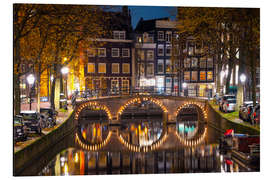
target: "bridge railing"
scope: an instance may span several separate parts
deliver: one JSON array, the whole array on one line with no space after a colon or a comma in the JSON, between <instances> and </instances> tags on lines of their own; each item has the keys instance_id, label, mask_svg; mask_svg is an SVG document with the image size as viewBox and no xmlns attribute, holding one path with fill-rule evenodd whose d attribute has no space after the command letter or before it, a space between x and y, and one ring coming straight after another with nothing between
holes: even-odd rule
<instances>
[{"instance_id":1,"label":"bridge railing","mask_svg":"<svg viewBox=\"0 0 270 180\"><path fill-rule=\"evenodd\" d=\"M132 95L136 94L141 95L153 95L172 96L181 96L182 93L176 89L170 88L165 88L153 87L151 88L115 88L109 89L105 88L95 89L88 89L84 91L79 91L75 92L77 98L85 98L100 97L115 96Z\"/></svg>"},{"instance_id":2,"label":"bridge railing","mask_svg":"<svg viewBox=\"0 0 270 180\"><path fill-rule=\"evenodd\" d=\"M80 99L81 100L88 100L93 98L112 97L118 96L133 95L139 95L166 96L185 97L184 94L177 89L171 88L152 87L150 88L114 88L110 89L108 88L92 89L88 89L84 91L76 91L72 94L71 99L72 104L75 104L76 100ZM187 97L191 98L195 97L189 96ZM202 97L201 98L203 99L207 99ZM195 98L200 98L199 96Z\"/></svg>"}]
</instances>

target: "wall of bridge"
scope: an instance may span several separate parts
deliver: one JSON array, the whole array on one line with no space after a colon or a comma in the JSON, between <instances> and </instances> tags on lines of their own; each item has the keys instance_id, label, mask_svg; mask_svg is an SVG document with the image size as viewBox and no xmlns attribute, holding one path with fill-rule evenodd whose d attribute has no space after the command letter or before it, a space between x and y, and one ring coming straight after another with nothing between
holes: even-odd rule
<instances>
[{"instance_id":1,"label":"wall of bridge","mask_svg":"<svg viewBox=\"0 0 270 180\"><path fill-rule=\"evenodd\" d=\"M177 113L177 109L181 106L187 103L196 103L202 106L203 107L203 111L206 107L206 101L204 100L199 99L182 97L164 96L148 96L140 95L138 96L130 96L112 97L95 99L91 99L79 102L77 102L76 106L77 108L81 105L91 101L97 102L98 104L107 106L112 116L111 123L119 123L118 112L122 106L126 104L131 100L135 98L139 98L143 99L144 97L147 98L151 98L157 100L169 111L164 114L167 116L168 122L175 122L176 120Z\"/></svg>"}]
</instances>

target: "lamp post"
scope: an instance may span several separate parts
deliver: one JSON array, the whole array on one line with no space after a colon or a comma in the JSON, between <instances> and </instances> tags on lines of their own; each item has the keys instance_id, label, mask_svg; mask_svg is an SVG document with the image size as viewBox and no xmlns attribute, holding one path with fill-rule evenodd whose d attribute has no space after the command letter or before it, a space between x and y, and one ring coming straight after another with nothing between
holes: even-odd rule
<instances>
[{"instance_id":1,"label":"lamp post","mask_svg":"<svg viewBox=\"0 0 270 180\"><path fill-rule=\"evenodd\" d=\"M187 84L185 81L182 85L184 92L184 96L187 96L186 90Z\"/></svg>"},{"instance_id":2,"label":"lamp post","mask_svg":"<svg viewBox=\"0 0 270 180\"><path fill-rule=\"evenodd\" d=\"M30 98L29 102L30 110L31 110L32 99L32 95L33 89L32 91L33 86L32 85L34 84L35 80L35 78L33 74L31 74L27 76L27 81L29 85L30 88L31 86L29 93L29 100Z\"/></svg>"},{"instance_id":3,"label":"lamp post","mask_svg":"<svg viewBox=\"0 0 270 180\"><path fill-rule=\"evenodd\" d=\"M64 82L65 86L65 91L64 89L65 92L64 93L67 98L67 75L69 71L69 68L67 67L63 67L61 70L62 75L63 73L65 84Z\"/></svg>"},{"instance_id":4,"label":"lamp post","mask_svg":"<svg viewBox=\"0 0 270 180\"><path fill-rule=\"evenodd\" d=\"M246 75L245 74L241 74L240 77L241 84L243 85L243 100L245 100L245 87Z\"/></svg>"}]
</instances>

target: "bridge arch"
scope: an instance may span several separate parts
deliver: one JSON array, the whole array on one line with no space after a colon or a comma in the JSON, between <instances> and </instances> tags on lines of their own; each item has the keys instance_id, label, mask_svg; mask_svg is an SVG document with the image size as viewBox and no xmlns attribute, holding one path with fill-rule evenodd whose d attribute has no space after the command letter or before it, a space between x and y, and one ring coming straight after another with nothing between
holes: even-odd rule
<instances>
[{"instance_id":1,"label":"bridge arch","mask_svg":"<svg viewBox=\"0 0 270 180\"><path fill-rule=\"evenodd\" d=\"M176 112L175 113L175 117L177 117L179 112L184 108L190 105L193 105L201 110L201 112L203 115L205 122L207 119L207 114L206 110L204 110L203 106L197 102L187 102L178 107Z\"/></svg>"},{"instance_id":2,"label":"bridge arch","mask_svg":"<svg viewBox=\"0 0 270 180\"><path fill-rule=\"evenodd\" d=\"M78 121L80 113L85 109L89 107L96 107L100 109L100 110L104 110L106 113L110 121L112 119L112 115L109 109L106 105L101 104L95 101L90 101L88 102L87 102L80 104L76 111L74 119L77 121Z\"/></svg>"},{"instance_id":3,"label":"bridge arch","mask_svg":"<svg viewBox=\"0 0 270 180\"><path fill-rule=\"evenodd\" d=\"M135 97L137 98L133 98L129 100L123 105L120 107L117 113L117 120L120 120L120 117L124 111L128 106L132 104L137 103L141 104L143 100L144 101L148 101L153 103L160 107L164 113L168 113L168 109L163 104L160 100L150 97Z\"/></svg>"},{"instance_id":4,"label":"bridge arch","mask_svg":"<svg viewBox=\"0 0 270 180\"><path fill-rule=\"evenodd\" d=\"M80 147L84 149L94 151L98 150L107 145L107 144L111 137L112 133L113 132L109 131L107 137L101 142L94 144L90 144L85 142L82 138L81 134L78 133L78 130L75 134L75 140ZM109 120L113 119L112 118L111 112L107 106L94 101L88 101L90 102L85 102L79 105L77 109L76 110L74 119L77 123L79 120L80 115L86 108L90 107L97 108L100 110L104 110L107 115Z\"/></svg>"},{"instance_id":5,"label":"bridge arch","mask_svg":"<svg viewBox=\"0 0 270 180\"><path fill-rule=\"evenodd\" d=\"M191 147L196 146L202 143L204 140L206 136L207 132L207 127L204 127L202 132L200 136L193 138L189 139L181 137L178 133L179 132L175 131L175 134L180 142L181 143L185 146ZM207 115L206 110L204 110L203 106L197 102L196 102L190 101L192 102L187 102L178 107L176 113L175 111L175 116L176 118L182 109L191 105L192 105L200 110L202 112L197 111L198 115L203 115L203 121L206 122L207 120Z\"/></svg>"}]
</instances>

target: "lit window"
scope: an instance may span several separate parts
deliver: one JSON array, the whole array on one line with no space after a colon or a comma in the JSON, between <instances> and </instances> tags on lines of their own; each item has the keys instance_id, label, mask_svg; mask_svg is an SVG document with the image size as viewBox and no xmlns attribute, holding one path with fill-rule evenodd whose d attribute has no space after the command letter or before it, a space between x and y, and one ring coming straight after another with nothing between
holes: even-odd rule
<instances>
[{"instance_id":1,"label":"lit window","mask_svg":"<svg viewBox=\"0 0 270 180\"><path fill-rule=\"evenodd\" d=\"M164 32L162 31L158 31L158 40L164 40Z\"/></svg>"},{"instance_id":2,"label":"lit window","mask_svg":"<svg viewBox=\"0 0 270 180\"><path fill-rule=\"evenodd\" d=\"M154 64L152 63L148 63L147 66L147 75L149 76L153 76L154 74Z\"/></svg>"},{"instance_id":3,"label":"lit window","mask_svg":"<svg viewBox=\"0 0 270 180\"><path fill-rule=\"evenodd\" d=\"M128 92L129 88L129 80L122 80L122 91L124 92Z\"/></svg>"},{"instance_id":4,"label":"lit window","mask_svg":"<svg viewBox=\"0 0 270 180\"><path fill-rule=\"evenodd\" d=\"M198 59L196 58L192 58L191 67L197 67L198 61Z\"/></svg>"},{"instance_id":5,"label":"lit window","mask_svg":"<svg viewBox=\"0 0 270 180\"><path fill-rule=\"evenodd\" d=\"M193 81L197 81L197 75L198 75L197 71L192 71L191 81L192 80Z\"/></svg>"},{"instance_id":6,"label":"lit window","mask_svg":"<svg viewBox=\"0 0 270 180\"><path fill-rule=\"evenodd\" d=\"M205 81L206 79L206 72L204 71L200 71L200 81Z\"/></svg>"},{"instance_id":7,"label":"lit window","mask_svg":"<svg viewBox=\"0 0 270 180\"><path fill-rule=\"evenodd\" d=\"M138 66L138 74L140 74L140 76L144 76L145 74L145 68L144 63L139 63Z\"/></svg>"},{"instance_id":8,"label":"lit window","mask_svg":"<svg viewBox=\"0 0 270 180\"><path fill-rule=\"evenodd\" d=\"M154 51L152 50L147 50L147 60L154 60Z\"/></svg>"},{"instance_id":9,"label":"lit window","mask_svg":"<svg viewBox=\"0 0 270 180\"><path fill-rule=\"evenodd\" d=\"M190 58L186 58L184 61L184 66L185 68L189 68L190 66Z\"/></svg>"},{"instance_id":10,"label":"lit window","mask_svg":"<svg viewBox=\"0 0 270 180\"><path fill-rule=\"evenodd\" d=\"M106 48L98 48L98 56L101 57L106 57Z\"/></svg>"},{"instance_id":11,"label":"lit window","mask_svg":"<svg viewBox=\"0 0 270 180\"><path fill-rule=\"evenodd\" d=\"M137 37L137 42L141 43L142 41L142 37Z\"/></svg>"},{"instance_id":12,"label":"lit window","mask_svg":"<svg viewBox=\"0 0 270 180\"><path fill-rule=\"evenodd\" d=\"M213 72L212 71L208 71L207 74L207 79L208 81L212 81L213 79Z\"/></svg>"},{"instance_id":13,"label":"lit window","mask_svg":"<svg viewBox=\"0 0 270 180\"><path fill-rule=\"evenodd\" d=\"M164 73L164 60L158 60L157 71L157 73Z\"/></svg>"},{"instance_id":14,"label":"lit window","mask_svg":"<svg viewBox=\"0 0 270 180\"><path fill-rule=\"evenodd\" d=\"M158 56L164 56L164 46L162 45L158 45Z\"/></svg>"},{"instance_id":15,"label":"lit window","mask_svg":"<svg viewBox=\"0 0 270 180\"><path fill-rule=\"evenodd\" d=\"M172 71L172 67L171 60L168 60L167 58L166 63L166 73L171 73Z\"/></svg>"},{"instance_id":16,"label":"lit window","mask_svg":"<svg viewBox=\"0 0 270 180\"><path fill-rule=\"evenodd\" d=\"M87 70L88 73L95 73L95 64L93 63L88 63Z\"/></svg>"},{"instance_id":17,"label":"lit window","mask_svg":"<svg viewBox=\"0 0 270 180\"><path fill-rule=\"evenodd\" d=\"M144 60L144 51L142 50L138 50L137 53L138 60Z\"/></svg>"},{"instance_id":18,"label":"lit window","mask_svg":"<svg viewBox=\"0 0 270 180\"><path fill-rule=\"evenodd\" d=\"M184 74L184 79L185 81L189 81L190 79L190 71L185 71Z\"/></svg>"},{"instance_id":19,"label":"lit window","mask_svg":"<svg viewBox=\"0 0 270 180\"><path fill-rule=\"evenodd\" d=\"M106 63L98 63L98 72L101 73L106 73Z\"/></svg>"},{"instance_id":20,"label":"lit window","mask_svg":"<svg viewBox=\"0 0 270 180\"><path fill-rule=\"evenodd\" d=\"M119 63L112 63L112 73L115 74L119 73Z\"/></svg>"},{"instance_id":21,"label":"lit window","mask_svg":"<svg viewBox=\"0 0 270 180\"><path fill-rule=\"evenodd\" d=\"M122 72L126 74L130 73L130 64L128 63L123 63L122 66Z\"/></svg>"},{"instance_id":22,"label":"lit window","mask_svg":"<svg viewBox=\"0 0 270 180\"><path fill-rule=\"evenodd\" d=\"M188 53L188 55L193 55L194 53L194 47L189 46Z\"/></svg>"},{"instance_id":23,"label":"lit window","mask_svg":"<svg viewBox=\"0 0 270 180\"><path fill-rule=\"evenodd\" d=\"M112 48L112 57L119 57L119 48Z\"/></svg>"},{"instance_id":24,"label":"lit window","mask_svg":"<svg viewBox=\"0 0 270 180\"><path fill-rule=\"evenodd\" d=\"M125 57L130 57L130 49L128 48L123 48L122 51L122 56Z\"/></svg>"},{"instance_id":25,"label":"lit window","mask_svg":"<svg viewBox=\"0 0 270 180\"><path fill-rule=\"evenodd\" d=\"M166 47L166 56L171 56L171 47L172 46L168 45Z\"/></svg>"},{"instance_id":26,"label":"lit window","mask_svg":"<svg viewBox=\"0 0 270 180\"><path fill-rule=\"evenodd\" d=\"M94 57L96 52L95 51L97 50L93 49L88 49L87 52L87 56L90 57Z\"/></svg>"}]
</instances>

